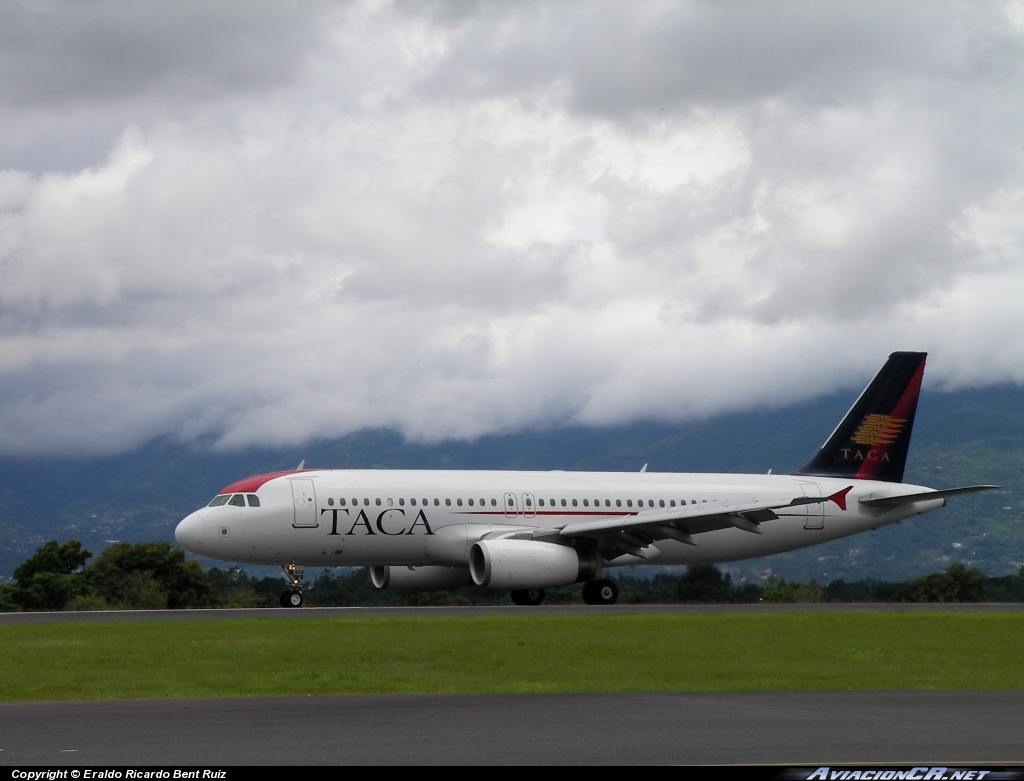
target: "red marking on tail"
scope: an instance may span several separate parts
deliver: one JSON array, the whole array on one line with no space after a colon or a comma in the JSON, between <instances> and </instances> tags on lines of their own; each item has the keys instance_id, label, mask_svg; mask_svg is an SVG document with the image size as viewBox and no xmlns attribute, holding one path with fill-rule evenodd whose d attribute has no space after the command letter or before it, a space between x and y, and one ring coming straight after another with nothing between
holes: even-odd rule
<instances>
[{"instance_id":1,"label":"red marking on tail","mask_svg":"<svg viewBox=\"0 0 1024 781\"><path fill-rule=\"evenodd\" d=\"M847 494L852 490L852 485L827 497L827 499L835 503L843 511L847 510L846 499Z\"/></svg>"}]
</instances>

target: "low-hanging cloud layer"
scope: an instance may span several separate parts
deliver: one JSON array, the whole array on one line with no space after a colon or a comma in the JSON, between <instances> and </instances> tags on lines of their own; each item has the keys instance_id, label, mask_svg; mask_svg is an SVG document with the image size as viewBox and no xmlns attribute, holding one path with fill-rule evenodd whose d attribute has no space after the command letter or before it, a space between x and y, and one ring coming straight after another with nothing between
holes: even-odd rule
<instances>
[{"instance_id":1,"label":"low-hanging cloud layer","mask_svg":"<svg viewBox=\"0 0 1024 781\"><path fill-rule=\"evenodd\" d=\"M382 425L425 440L571 423L602 424L649 418L672 420L801 399L863 383L893 349L928 350L931 388L1024 380L1024 3L682 3L166 4L15 4L0 14L0 454L93 453L126 450L154 436L211 441L222 447L291 443Z\"/></svg>"}]
</instances>

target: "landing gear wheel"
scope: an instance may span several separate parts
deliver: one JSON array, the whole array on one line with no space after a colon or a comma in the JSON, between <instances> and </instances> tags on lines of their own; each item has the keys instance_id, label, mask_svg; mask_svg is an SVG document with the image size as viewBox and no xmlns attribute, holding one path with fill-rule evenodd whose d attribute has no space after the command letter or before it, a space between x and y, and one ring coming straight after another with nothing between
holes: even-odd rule
<instances>
[{"instance_id":1,"label":"landing gear wheel","mask_svg":"<svg viewBox=\"0 0 1024 781\"><path fill-rule=\"evenodd\" d=\"M542 589L527 589L525 590L515 590L511 591L511 598L514 604L524 606L534 606L539 605L543 602L546 592Z\"/></svg>"},{"instance_id":2,"label":"landing gear wheel","mask_svg":"<svg viewBox=\"0 0 1024 781\"><path fill-rule=\"evenodd\" d=\"M614 581L607 579L589 581L584 584L582 596L586 604L593 605L610 605L616 603L618 596L618 588Z\"/></svg>"},{"instance_id":3,"label":"landing gear wheel","mask_svg":"<svg viewBox=\"0 0 1024 781\"><path fill-rule=\"evenodd\" d=\"M288 580L289 589L282 593L280 599L280 603L282 607L300 607L303 603L302 581L304 573L304 566L296 564L293 559L289 564L281 565Z\"/></svg>"}]
</instances>

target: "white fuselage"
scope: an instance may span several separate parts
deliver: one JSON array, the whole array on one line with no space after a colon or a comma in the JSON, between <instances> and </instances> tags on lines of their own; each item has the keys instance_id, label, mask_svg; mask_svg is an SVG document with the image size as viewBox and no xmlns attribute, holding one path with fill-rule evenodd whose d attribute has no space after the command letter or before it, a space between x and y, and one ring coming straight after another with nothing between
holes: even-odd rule
<instances>
[{"instance_id":1,"label":"white fuselage","mask_svg":"<svg viewBox=\"0 0 1024 781\"><path fill-rule=\"evenodd\" d=\"M777 510L778 518L759 524L759 534L737 527L700 532L695 546L669 539L658 540L653 558L621 555L605 566L645 563L670 564L713 563L754 558L822 543L903 520L944 505L943 498L927 499L888 509L861 505L859 500L922 493L931 489L908 484L835 478L782 475L480 471L314 470L281 474L239 494L258 497L259 506L212 505L192 513L180 523L174 536L183 547L202 556L231 561L267 564L293 563L306 566L423 565L468 566L469 548L475 541L518 530L557 530L571 523L628 517L684 506L724 507L763 502L785 502L796 496L822 496L822 502ZM844 503L825 498L848 487Z\"/></svg>"}]
</instances>

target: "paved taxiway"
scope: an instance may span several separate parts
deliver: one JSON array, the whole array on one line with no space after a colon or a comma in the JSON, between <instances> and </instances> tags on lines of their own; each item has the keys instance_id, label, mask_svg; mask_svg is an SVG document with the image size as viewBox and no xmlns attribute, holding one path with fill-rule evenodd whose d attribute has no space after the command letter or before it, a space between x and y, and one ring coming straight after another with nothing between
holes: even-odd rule
<instances>
[{"instance_id":1,"label":"paved taxiway","mask_svg":"<svg viewBox=\"0 0 1024 781\"><path fill-rule=\"evenodd\" d=\"M830 764L877 762L907 764L1015 763L1024 761L1021 725L1024 714L1024 691L899 691L891 692L800 692L500 695L404 695L43 703L0 703L0 765L203 764L592 764L739 763ZM563 614L600 610L651 612L817 611L838 606L754 606L544 606L540 608L353 608L2 614L0 624L76 621L193 620L263 617L297 619L327 616L457 614L534 611ZM839 610L917 610L1022 611L1023 605L850 605Z\"/></svg>"},{"instance_id":2,"label":"paved taxiway","mask_svg":"<svg viewBox=\"0 0 1024 781\"><path fill-rule=\"evenodd\" d=\"M597 764L736 763L832 764L876 762L906 764L1008 764L1024 760L1021 726L1024 692L842 692L514 695L403 695L142 701L0 704L0 765L117 765L486 764Z\"/></svg>"}]
</instances>

